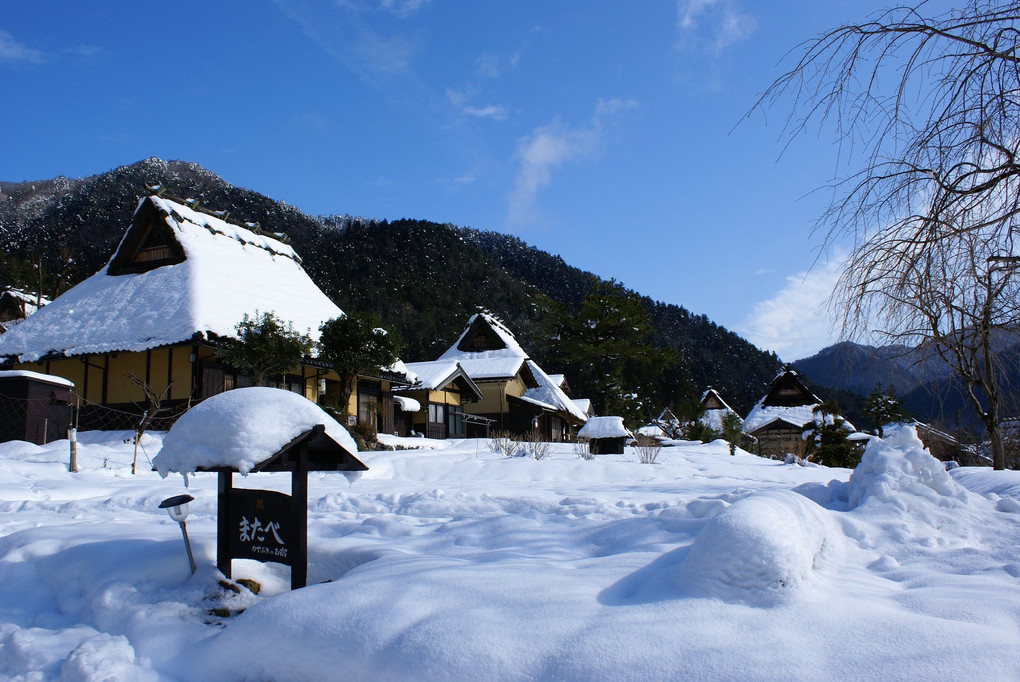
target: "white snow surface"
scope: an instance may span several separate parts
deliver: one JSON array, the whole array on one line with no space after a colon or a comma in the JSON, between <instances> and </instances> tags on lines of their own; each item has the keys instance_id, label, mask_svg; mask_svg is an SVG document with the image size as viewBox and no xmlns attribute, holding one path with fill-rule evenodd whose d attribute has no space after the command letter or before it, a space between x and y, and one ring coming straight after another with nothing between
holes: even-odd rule
<instances>
[{"instance_id":1,"label":"white snow surface","mask_svg":"<svg viewBox=\"0 0 1020 682\"><path fill-rule=\"evenodd\" d=\"M135 274L107 275L108 266L60 296L0 337L0 356L12 355L27 363L50 353L74 355L115 351L139 351L188 340L198 333L232 337L244 315L268 311L293 324L296 330L318 339L321 323L344 314L308 277L290 246L159 197L150 197L166 214L165 220L184 249L186 261Z\"/></svg>"},{"instance_id":2,"label":"white snow surface","mask_svg":"<svg viewBox=\"0 0 1020 682\"><path fill-rule=\"evenodd\" d=\"M325 434L352 454L358 452L357 445L346 429L315 404L302 396L286 390L266 387L249 387L224 392L203 401L184 414L167 433L160 452L153 460L153 464L164 478L171 472L189 474L200 468L231 467L244 474L274 455L287 443L319 424L325 425Z\"/></svg>"},{"instance_id":3,"label":"white snow surface","mask_svg":"<svg viewBox=\"0 0 1020 682\"><path fill-rule=\"evenodd\" d=\"M0 679L23 680L793 680L1014 680L1020 667L1020 512L1003 503L1017 498L968 491L959 483L1003 473L962 469L944 477L908 433L871 441L858 471L787 465L739 451L732 458L723 442L665 447L655 464L641 464L635 450L584 461L569 444L555 444L546 460L501 456L483 440L442 441L385 438L385 442L431 449L359 454L371 468L354 485L332 473L309 475L309 587L290 593L288 567L234 560L232 576L260 582L260 594L224 590L215 567L216 475L195 473L188 527L199 571L191 576L178 526L156 505L181 491L180 480L147 471L131 476L131 432L85 432L78 439L79 474L67 472L68 443L0 443ZM290 492L286 474L252 474L234 484ZM159 451L163 435L150 433L141 442L143 459Z\"/></svg>"}]
</instances>

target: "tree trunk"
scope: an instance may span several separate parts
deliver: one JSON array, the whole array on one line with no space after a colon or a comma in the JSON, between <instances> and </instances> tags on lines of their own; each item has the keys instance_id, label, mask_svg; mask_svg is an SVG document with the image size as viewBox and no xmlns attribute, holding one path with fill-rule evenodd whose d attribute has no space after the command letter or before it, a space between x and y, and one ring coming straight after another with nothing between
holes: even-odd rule
<instances>
[{"instance_id":1,"label":"tree trunk","mask_svg":"<svg viewBox=\"0 0 1020 682\"><path fill-rule=\"evenodd\" d=\"M997 422L985 423L990 438L992 454L993 470L1003 470L1006 468L1005 463L1005 450L1001 430Z\"/></svg>"}]
</instances>

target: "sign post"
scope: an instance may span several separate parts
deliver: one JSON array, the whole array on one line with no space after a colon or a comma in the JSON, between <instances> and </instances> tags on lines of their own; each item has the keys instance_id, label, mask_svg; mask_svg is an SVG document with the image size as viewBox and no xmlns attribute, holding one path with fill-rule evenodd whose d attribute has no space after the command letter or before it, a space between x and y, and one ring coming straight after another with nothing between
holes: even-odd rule
<instances>
[{"instance_id":1,"label":"sign post","mask_svg":"<svg viewBox=\"0 0 1020 682\"><path fill-rule=\"evenodd\" d=\"M325 435L323 425L317 425L291 442L272 457L253 468L252 472L291 472L291 495L265 490L233 488L234 469L218 468L217 563L217 567L227 578L231 578L231 560L236 559L251 559L256 561L281 563L291 567L291 589L305 587L307 580L307 529L308 471L364 471L368 468L354 456Z\"/></svg>"}]
</instances>

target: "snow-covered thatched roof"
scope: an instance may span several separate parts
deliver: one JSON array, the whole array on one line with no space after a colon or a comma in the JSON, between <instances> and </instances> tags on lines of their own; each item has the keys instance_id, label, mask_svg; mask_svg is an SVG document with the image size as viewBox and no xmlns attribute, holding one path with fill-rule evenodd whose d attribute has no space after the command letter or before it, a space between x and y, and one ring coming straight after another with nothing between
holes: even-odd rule
<instances>
[{"instance_id":1,"label":"snow-covered thatched roof","mask_svg":"<svg viewBox=\"0 0 1020 682\"><path fill-rule=\"evenodd\" d=\"M102 270L60 296L0 338L0 356L14 356L26 362L51 354L74 355L120 351L138 351L189 340L195 337L232 336L244 315L270 311L282 320L291 322L296 330L318 338L320 324L343 313L310 279L290 245L158 196L142 198L131 225L111 261Z\"/></svg>"},{"instance_id":2,"label":"snow-covered thatched roof","mask_svg":"<svg viewBox=\"0 0 1020 682\"><path fill-rule=\"evenodd\" d=\"M470 318L464 331L457 340L439 359L444 360L457 360L473 380L505 379L517 376L529 356L519 344L511 331L499 320L487 312L480 312Z\"/></svg>"},{"instance_id":3,"label":"snow-covered thatched roof","mask_svg":"<svg viewBox=\"0 0 1020 682\"><path fill-rule=\"evenodd\" d=\"M702 395L700 403L705 410L699 421L706 426L718 432L722 432L722 421L725 415L729 413L736 414L734 410L725 402L717 391L713 388L708 388Z\"/></svg>"},{"instance_id":4,"label":"snow-covered thatched roof","mask_svg":"<svg viewBox=\"0 0 1020 682\"><path fill-rule=\"evenodd\" d=\"M624 425L622 416L600 416L589 418L577 434L579 438L597 439L605 438L633 437L633 435Z\"/></svg>"},{"instance_id":5,"label":"snow-covered thatched roof","mask_svg":"<svg viewBox=\"0 0 1020 682\"><path fill-rule=\"evenodd\" d=\"M822 403L821 399L810 391L796 370L787 365L774 379L767 394L755 405L744 420L743 431L750 434L776 422L782 422L794 428L804 428L815 424L821 418L813 412ZM834 423L836 415L825 415L825 423ZM854 430L853 425L843 420L843 426L848 430Z\"/></svg>"},{"instance_id":6,"label":"snow-covered thatched roof","mask_svg":"<svg viewBox=\"0 0 1020 682\"><path fill-rule=\"evenodd\" d=\"M561 388L563 381L562 375L555 375L559 378L554 380L535 363L517 341L513 333L500 321L490 313L481 312L472 316L458 340L441 356L440 361L457 361L474 381L479 381L511 378L520 374L528 386L521 400L546 410L562 413L580 421L586 420L587 416L578 406L574 404Z\"/></svg>"}]
</instances>

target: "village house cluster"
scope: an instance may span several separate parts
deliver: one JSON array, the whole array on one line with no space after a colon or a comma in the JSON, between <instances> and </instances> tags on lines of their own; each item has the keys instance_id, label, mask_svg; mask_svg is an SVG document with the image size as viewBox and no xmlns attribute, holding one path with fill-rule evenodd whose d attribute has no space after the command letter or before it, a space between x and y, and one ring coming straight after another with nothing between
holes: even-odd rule
<instances>
[{"instance_id":1,"label":"village house cluster","mask_svg":"<svg viewBox=\"0 0 1020 682\"><path fill-rule=\"evenodd\" d=\"M228 390L251 385L251 379L217 357L222 340L232 338L243 316L268 311L315 339L321 324L344 313L312 282L292 248L278 239L168 198L153 195L142 198L120 245L105 268L48 303L12 289L0 298L0 384L3 395L46 396L49 407L24 411L23 425L0 432L0 440L19 439L43 442L58 437L53 428L71 402L71 389L78 400L78 428L132 428L147 403L146 389L161 397L163 409L182 408ZM529 355L502 321L485 311L470 317L462 334L437 360L400 363L357 377L347 405L338 407L349 416L348 425L367 424L381 432L435 438L485 437L494 433L537 434L550 443L573 440L593 416L589 399L572 398L564 375L546 373ZM743 421L743 430L761 455L805 454L804 428L814 420L813 409L821 402L788 367ZM326 405L341 395L339 375L317 357L309 356L270 384ZM717 431L730 408L716 391L710 389L702 396L703 422ZM630 435L621 425L591 421L587 431L620 441ZM121 424L110 423L110 414L120 415Z\"/></svg>"}]
</instances>

